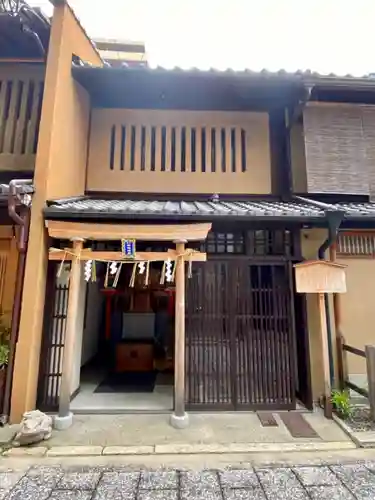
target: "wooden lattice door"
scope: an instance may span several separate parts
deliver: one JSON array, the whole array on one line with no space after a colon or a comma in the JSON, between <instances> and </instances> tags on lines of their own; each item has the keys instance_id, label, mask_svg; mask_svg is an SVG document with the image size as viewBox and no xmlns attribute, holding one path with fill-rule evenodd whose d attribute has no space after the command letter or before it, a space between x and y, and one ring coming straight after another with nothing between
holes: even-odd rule
<instances>
[{"instance_id":1,"label":"wooden lattice door","mask_svg":"<svg viewBox=\"0 0 375 500\"><path fill-rule=\"evenodd\" d=\"M212 260L196 267L193 277L188 283L187 291L186 344L186 402L189 407L232 409L257 409L266 408L289 409L295 407L295 355L293 313L291 305L290 272L288 263L256 263L245 260Z\"/></svg>"}]
</instances>

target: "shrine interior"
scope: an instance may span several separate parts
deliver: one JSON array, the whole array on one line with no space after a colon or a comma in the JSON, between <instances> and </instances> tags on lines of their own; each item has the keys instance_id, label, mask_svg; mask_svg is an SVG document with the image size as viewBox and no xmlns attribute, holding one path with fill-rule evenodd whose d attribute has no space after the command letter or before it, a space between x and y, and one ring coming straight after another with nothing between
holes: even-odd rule
<instances>
[{"instance_id":1,"label":"shrine interior","mask_svg":"<svg viewBox=\"0 0 375 500\"><path fill-rule=\"evenodd\" d=\"M174 283L168 280L173 265L168 269L163 262L152 262L143 265L128 263L122 265L121 270L106 263L95 262L95 282L90 279L82 284L83 292L84 312L81 350L77 349L77 370L79 370L79 382L74 390L71 405L72 412L92 412L155 411L170 411L173 407L174 361Z\"/></svg>"}]
</instances>

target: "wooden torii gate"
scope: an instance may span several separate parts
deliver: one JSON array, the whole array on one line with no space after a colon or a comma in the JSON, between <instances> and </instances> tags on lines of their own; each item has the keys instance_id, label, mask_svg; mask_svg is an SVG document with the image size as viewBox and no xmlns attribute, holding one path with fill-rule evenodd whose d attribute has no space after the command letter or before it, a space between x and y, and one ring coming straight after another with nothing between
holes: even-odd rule
<instances>
[{"instance_id":1,"label":"wooden torii gate","mask_svg":"<svg viewBox=\"0 0 375 500\"><path fill-rule=\"evenodd\" d=\"M71 376L73 364L75 325L79 300L79 291L81 276L81 261L93 260L125 262L129 261L121 251L94 251L88 248L83 248L84 242L88 240L120 240L124 238L133 239L141 241L173 241L176 246L175 250L171 249L166 252L139 252L131 262L155 260L165 261L168 259L176 261L175 283L176 287L175 322L175 345L174 412L171 416L171 425L177 428L185 428L189 422L188 416L185 410L185 260L205 262L207 254L190 249L185 246L189 241L204 241L212 225L208 223L168 225L118 224L99 224L48 220L46 224L50 238L71 240L73 245L69 248L58 250L52 246L49 250L49 260L60 261L67 260L71 261L70 283L63 360L62 374L59 399L59 412L55 420L55 428L64 429L71 425L73 418L70 408L70 398Z\"/></svg>"}]
</instances>

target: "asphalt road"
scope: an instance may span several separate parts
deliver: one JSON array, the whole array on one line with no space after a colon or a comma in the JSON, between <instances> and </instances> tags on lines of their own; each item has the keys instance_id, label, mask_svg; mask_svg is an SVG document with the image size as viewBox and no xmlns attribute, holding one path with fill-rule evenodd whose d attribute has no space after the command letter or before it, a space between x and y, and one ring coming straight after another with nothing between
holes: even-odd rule
<instances>
[{"instance_id":1,"label":"asphalt road","mask_svg":"<svg viewBox=\"0 0 375 500\"><path fill-rule=\"evenodd\" d=\"M88 467L32 467L26 472L9 471L0 473L0 499L21 500L42 500L46 499L61 500L238 500L244 499L255 500L306 500L332 500L375 499L375 462L362 462L358 463L327 466L312 466L289 468L272 468L209 470L198 472L163 470L135 472L124 468Z\"/></svg>"}]
</instances>

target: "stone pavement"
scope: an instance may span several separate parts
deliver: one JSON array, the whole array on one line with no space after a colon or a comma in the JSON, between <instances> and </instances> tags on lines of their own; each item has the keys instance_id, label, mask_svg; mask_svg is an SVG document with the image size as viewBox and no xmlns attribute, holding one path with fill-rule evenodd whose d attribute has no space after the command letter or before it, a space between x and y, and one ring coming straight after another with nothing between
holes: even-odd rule
<instances>
[{"instance_id":1,"label":"stone pavement","mask_svg":"<svg viewBox=\"0 0 375 500\"><path fill-rule=\"evenodd\" d=\"M172 428L169 424L169 414L78 415L74 415L73 426L64 431L54 431L51 439L41 444L49 448L65 446L98 446L102 448L115 446L130 447L151 446L204 445L263 444L326 443L352 443L349 437L334 421L326 419L320 411L304 413L304 417L317 434L318 438L293 438L279 416L275 416L279 427L262 427L256 414L251 412L195 413L190 413L190 424L188 428L180 430ZM0 442L5 443L10 440L18 429L16 425L0 428Z\"/></svg>"},{"instance_id":2,"label":"stone pavement","mask_svg":"<svg viewBox=\"0 0 375 500\"><path fill-rule=\"evenodd\" d=\"M125 467L69 467L35 465L25 472L0 469L0 499L19 500L71 500L243 500L316 500L362 500L375 499L375 461L313 466L279 467L263 467L232 469L193 471L165 469L136 471Z\"/></svg>"}]
</instances>

